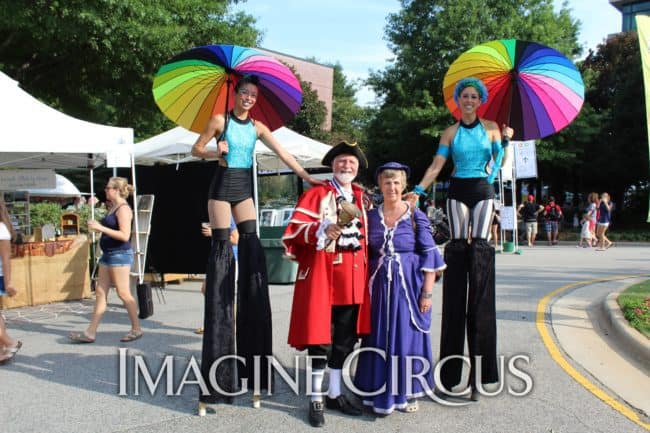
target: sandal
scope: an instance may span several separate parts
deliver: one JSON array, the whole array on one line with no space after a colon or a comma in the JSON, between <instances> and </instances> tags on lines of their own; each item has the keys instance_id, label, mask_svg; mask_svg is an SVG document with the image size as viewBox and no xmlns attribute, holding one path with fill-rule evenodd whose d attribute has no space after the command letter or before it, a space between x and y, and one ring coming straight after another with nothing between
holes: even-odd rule
<instances>
[{"instance_id":1,"label":"sandal","mask_svg":"<svg viewBox=\"0 0 650 433\"><path fill-rule=\"evenodd\" d=\"M15 352L11 352L10 350L7 350L1 354L0 355L0 365L3 365L7 363L12 360L15 355Z\"/></svg>"},{"instance_id":2,"label":"sandal","mask_svg":"<svg viewBox=\"0 0 650 433\"><path fill-rule=\"evenodd\" d=\"M92 338L88 336L85 332L72 332L70 333L69 333L68 337L72 342L77 343L94 343L96 338Z\"/></svg>"},{"instance_id":3,"label":"sandal","mask_svg":"<svg viewBox=\"0 0 650 433\"><path fill-rule=\"evenodd\" d=\"M133 330L132 330L119 340L122 342L131 342L137 340L143 336L143 332L141 330L139 333Z\"/></svg>"},{"instance_id":4,"label":"sandal","mask_svg":"<svg viewBox=\"0 0 650 433\"><path fill-rule=\"evenodd\" d=\"M6 350L7 351L15 355L21 348L23 344L22 341L18 340L15 346L11 347L7 347Z\"/></svg>"},{"instance_id":5,"label":"sandal","mask_svg":"<svg viewBox=\"0 0 650 433\"><path fill-rule=\"evenodd\" d=\"M407 399L407 404L403 410L403 412L408 413L413 413L418 411L419 407L418 401L415 399Z\"/></svg>"}]
</instances>

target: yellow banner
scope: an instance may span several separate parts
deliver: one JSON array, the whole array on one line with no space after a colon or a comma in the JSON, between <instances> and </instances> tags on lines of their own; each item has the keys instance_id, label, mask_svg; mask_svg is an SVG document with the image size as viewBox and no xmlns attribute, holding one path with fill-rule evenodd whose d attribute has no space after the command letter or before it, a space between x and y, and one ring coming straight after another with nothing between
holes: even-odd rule
<instances>
[{"instance_id":1,"label":"yellow banner","mask_svg":"<svg viewBox=\"0 0 650 433\"><path fill-rule=\"evenodd\" d=\"M635 17L636 21L641 55L645 94L646 116L646 122L648 133L648 138L649 152L650 150L650 50L650 16L638 15ZM649 202L647 222L650 222L650 197Z\"/></svg>"}]
</instances>

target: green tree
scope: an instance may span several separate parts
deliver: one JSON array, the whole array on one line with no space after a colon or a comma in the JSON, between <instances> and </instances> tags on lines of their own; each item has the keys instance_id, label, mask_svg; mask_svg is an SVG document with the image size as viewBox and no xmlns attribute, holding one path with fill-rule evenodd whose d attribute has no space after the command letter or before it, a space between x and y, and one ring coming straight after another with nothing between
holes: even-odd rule
<instances>
[{"instance_id":1,"label":"green tree","mask_svg":"<svg viewBox=\"0 0 650 433\"><path fill-rule=\"evenodd\" d=\"M177 53L195 46L216 43L228 43L246 46L255 46L259 40L259 32L253 27L254 19L243 13L230 13L229 8L237 0L70 0L64 1L42 0L0 0L0 69L19 81L24 89L49 104L69 114L86 120L108 124L134 127L137 138L144 138L174 126L159 111L153 100L151 89L153 78L159 67Z\"/></svg>"},{"instance_id":2,"label":"green tree","mask_svg":"<svg viewBox=\"0 0 650 433\"><path fill-rule=\"evenodd\" d=\"M368 131L371 166L392 158L412 164L414 180L419 178L430 163L437 147L437 137L453 120L445 106L441 90L444 76L450 64L464 51L475 45L495 39L510 38L535 41L555 48L569 56L578 55L581 50L577 40L579 22L572 19L566 5L558 12L553 12L553 0L488 0L484 1L466 0L401 0L402 11L388 16L386 38L395 56L395 62L384 71L373 73L368 81L383 102ZM449 173L443 170L443 177Z\"/></svg>"},{"instance_id":3,"label":"green tree","mask_svg":"<svg viewBox=\"0 0 650 433\"><path fill-rule=\"evenodd\" d=\"M584 146L583 166L580 174L583 178L590 179L590 188L600 192L607 191L617 204L623 204L625 192L631 189L647 188L649 179L648 170L648 141L646 115L642 89L644 88L638 37L636 32L626 32L609 38L605 43L598 46L596 52L590 52L580 67L584 76L593 77L593 85L588 87L586 94L586 101L601 118L598 135ZM634 209L631 216L638 221L641 216L645 222L647 213L645 208Z\"/></svg>"},{"instance_id":4,"label":"green tree","mask_svg":"<svg viewBox=\"0 0 650 433\"><path fill-rule=\"evenodd\" d=\"M297 74L294 68L289 66L299 80L303 92L300 110L293 119L287 122L285 126L301 134L316 140L323 140L327 138L327 132L322 129L323 124L326 116L326 107L324 102L318 99L318 95L309 82L303 81L299 74Z\"/></svg>"},{"instance_id":5,"label":"green tree","mask_svg":"<svg viewBox=\"0 0 650 433\"><path fill-rule=\"evenodd\" d=\"M359 89L358 83L353 83L349 82L340 63L336 63L333 67L333 92L332 123L330 143L335 144L343 140L354 141L359 143L365 147L367 146L365 133L370 120L374 114L375 109L371 107L363 107L358 104L356 100L356 94Z\"/></svg>"}]
</instances>

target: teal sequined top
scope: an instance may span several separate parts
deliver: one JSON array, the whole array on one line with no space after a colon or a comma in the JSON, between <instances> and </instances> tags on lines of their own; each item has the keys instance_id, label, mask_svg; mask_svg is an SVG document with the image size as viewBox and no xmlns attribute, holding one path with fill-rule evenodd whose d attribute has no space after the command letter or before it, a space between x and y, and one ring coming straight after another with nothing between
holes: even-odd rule
<instances>
[{"instance_id":1,"label":"teal sequined top","mask_svg":"<svg viewBox=\"0 0 650 433\"><path fill-rule=\"evenodd\" d=\"M243 121L239 119L231 113L228 117L228 125L226 129L225 139L228 143L228 153L224 158L228 164L228 168L251 168L253 164L253 157L255 145L257 138L257 133L253 121L249 118Z\"/></svg>"},{"instance_id":2,"label":"teal sequined top","mask_svg":"<svg viewBox=\"0 0 650 433\"><path fill-rule=\"evenodd\" d=\"M487 167L489 162L494 155L495 167L500 167L504 155L504 151L500 141L491 142L488 133L478 119L469 126L461 122L456 133L449 146L439 145L437 154L447 158L450 152L454 162L455 170L453 177L462 178L488 178L488 183L493 183L498 170L494 170L488 175Z\"/></svg>"}]
</instances>

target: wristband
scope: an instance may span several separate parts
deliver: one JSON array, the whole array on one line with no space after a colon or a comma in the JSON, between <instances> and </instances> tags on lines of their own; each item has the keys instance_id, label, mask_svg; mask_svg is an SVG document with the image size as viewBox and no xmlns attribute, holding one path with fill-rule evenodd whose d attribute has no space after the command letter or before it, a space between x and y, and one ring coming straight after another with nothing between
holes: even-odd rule
<instances>
[{"instance_id":1,"label":"wristband","mask_svg":"<svg viewBox=\"0 0 650 433\"><path fill-rule=\"evenodd\" d=\"M419 184L414 187L413 192L414 192L419 195L425 197L427 194L423 187L422 188Z\"/></svg>"},{"instance_id":2,"label":"wristband","mask_svg":"<svg viewBox=\"0 0 650 433\"><path fill-rule=\"evenodd\" d=\"M508 137L503 137L502 142L502 147L504 147L504 148L508 146L510 141L510 138Z\"/></svg>"},{"instance_id":3,"label":"wristband","mask_svg":"<svg viewBox=\"0 0 650 433\"><path fill-rule=\"evenodd\" d=\"M424 299L431 299L433 295L432 291L428 292L423 292L425 291L421 292L420 297Z\"/></svg>"}]
</instances>

